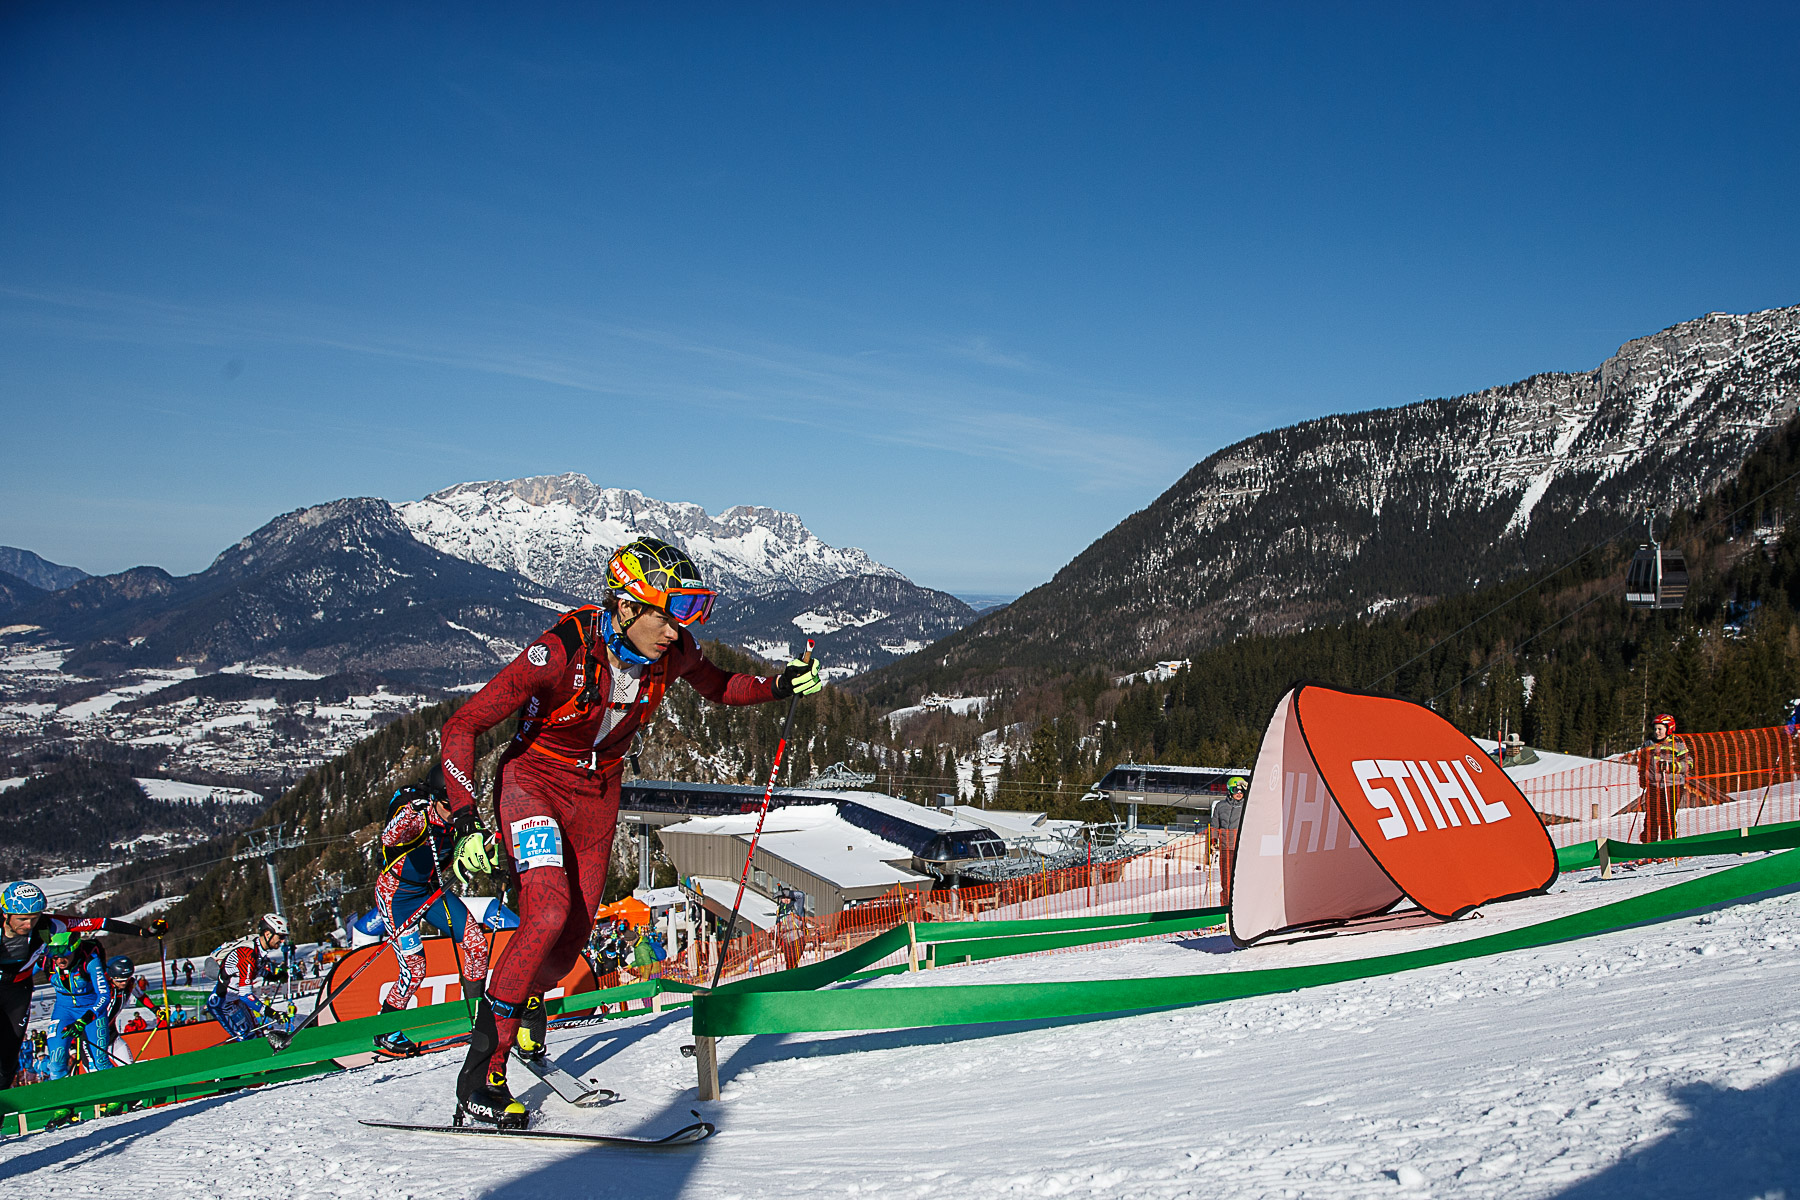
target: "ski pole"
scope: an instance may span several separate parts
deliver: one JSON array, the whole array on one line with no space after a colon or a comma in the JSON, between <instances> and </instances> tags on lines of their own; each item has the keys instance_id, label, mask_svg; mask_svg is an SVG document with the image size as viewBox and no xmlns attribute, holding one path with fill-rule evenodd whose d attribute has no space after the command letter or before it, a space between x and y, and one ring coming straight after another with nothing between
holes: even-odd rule
<instances>
[{"instance_id":1,"label":"ski pole","mask_svg":"<svg viewBox=\"0 0 1800 1200\"><path fill-rule=\"evenodd\" d=\"M735 932L735 924L745 891L751 864L767 815L797 706L798 692L790 694L790 702L784 721L759 811L758 819L740 877L724 939L721 941L711 986L717 989L728 946ZM815 642L808 638L802 662L810 662Z\"/></svg>"},{"instance_id":2,"label":"ski pole","mask_svg":"<svg viewBox=\"0 0 1800 1200\"><path fill-rule=\"evenodd\" d=\"M168 994L166 950L166 944L163 937L159 936L157 940L159 945L159 963L161 974L161 983L164 1014L171 1012ZM172 1030L165 1016L165 1028L167 1032L167 1046L169 1055L173 1057L174 1051L172 1037Z\"/></svg>"},{"instance_id":3,"label":"ski pole","mask_svg":"<svg viewBox=\"0 0 1800 1200\"><path fill-rule=\"evenodd\" d=\"M298 1034L315 1023L321 1013L371 965L382 956L377 951L360 964L341 985L317 1001L314 1010L297 1026L287 1034L272 1030L266 1037L275 1053L281 1053ZM383 948L394 945L393 940L421 921L425 912L445 893L441 883L434 893L401 928L393 931L383 943Z\"/></svg>"}]
</instances>

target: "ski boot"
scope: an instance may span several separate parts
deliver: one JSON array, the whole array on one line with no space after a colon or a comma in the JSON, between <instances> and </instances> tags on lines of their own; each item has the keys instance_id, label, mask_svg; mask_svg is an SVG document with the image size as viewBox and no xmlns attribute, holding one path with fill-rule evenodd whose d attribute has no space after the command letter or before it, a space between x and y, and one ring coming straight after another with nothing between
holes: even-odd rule
<instances>
[{"instance_id":1,"label":"ski boot","mask_svg":"<svg viewBox=\"0 0 1800 1200\"><path fill-rule=\"evenodd\" d=\"M102 1110L102 1115L107 1116L115 1116L124 1114L128 1111L128 1107L125 1103L117 1101L113 1101L105 1104Z\"/></svg>"},{"instance_id":2,"label":"ski boot","mask_svg":"<svg viewBox=\"0 0 1800 1200\"><path fill-rule=\"evenodd\" d=\"M530 1115L522 1104L511 1096L504 1073L489 1071L480 1084L465 1091L459 1086L457 1108L453 1118L453 1124L460 1127L468 1119L493 1125L502 1130L527 1128Z\"/></svg>"},{"instance_id":3,"label":"ski boot","mask_svg":"<svg viewBox=\"0 0 1800 1200\"><path fill-rule=\"evenodd\" d=\"M542 1061L545 1057L547 1038L547 1020L541 996L530 996L525 1003L515 1038L515 1050L522 1059Z\"/></svg>"},{"instance_id":4,"label":"ski boot","mask_svg":"<svg viewBox=\"0 0 1800 1200\"><path fill-rule=\"evenodd\" d=\"M72 1108L65 1107L54 1110L46 1121L43 1128L47 1130L53 1130L79 1121L79 1114Z\"/></svg>"},{"instance_id":5,"label":"ski boot","mask_svg":"<svg viewBox=\"0 0 1800 1200\"><path fill-rule=\"evenodd\" d=\"M478 1007L471 1031L468 1054L460 1070L456 1086L457 1105L452 1123L461 1127L467 1117L493 1124L502 1129L527 1127L529 1113L510 1095L503 1072L489 1072L488 1063L498 1045L497 1022L491 1003L484 997Z\"/></svg>"},{"instance_id":6,"label":"ski boot","mask_svg":"<svg viewBox=\"0 0 1800 1200\"><path fill-rule=\"evenodd\" d=\"M374 1038L374 1050L381 1058L398 1059L414 1057L421 1053L420 1047L399 1030L394 1030Z\"/></svg>"}]
</instances>

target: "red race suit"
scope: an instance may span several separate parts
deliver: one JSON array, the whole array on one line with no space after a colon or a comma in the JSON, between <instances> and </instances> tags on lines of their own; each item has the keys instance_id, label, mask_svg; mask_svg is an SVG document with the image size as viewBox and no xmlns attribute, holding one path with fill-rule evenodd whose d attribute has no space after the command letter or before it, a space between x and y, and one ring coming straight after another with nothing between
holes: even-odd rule
<instances>
[{"instance_id":1,"label":"red race suit","mask_svg":"<svg viewBox=\"0 0 1800 1200\"><path fill-rule=\"evenodd\" d=\"M489 1068L503 1074L525 1000L552 987L573 966L590 933L603 894L617 821L623 760L637 731L647 723L669 683L683 678L709 700L737 707L773 700L774 677L729 673L707 660L689 630L651 665L626 670L621 680L594 628L595 611L587 608L572 613L535 640L445 724L442 735L443 771L452 809L458 813L476 804L475 743L480 734L518 713L522 727L503 755L495 785L498 837L519 883L520 926L497 960L488 990L500 1039Z\"/></svg>"}]
</instances>

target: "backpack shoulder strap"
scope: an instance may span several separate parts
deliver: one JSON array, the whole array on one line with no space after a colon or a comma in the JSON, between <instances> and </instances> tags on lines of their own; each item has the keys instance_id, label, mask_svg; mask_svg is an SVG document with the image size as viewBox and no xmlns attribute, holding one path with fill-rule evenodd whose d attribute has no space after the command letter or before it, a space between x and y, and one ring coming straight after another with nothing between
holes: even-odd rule
<instances>
[{"instance_id":1,"label":"backpack shoulder strap","mask_svg":"<svg viewBox=\"0 0 1800 1200\"><path fill-rule=\"evenodd\" d=\"M551 631L562 641L567 659L573 659L586 650L596 640L599 610L597 606L589 605L574 609L562 615Z\"/></svg>"}]
</instances>

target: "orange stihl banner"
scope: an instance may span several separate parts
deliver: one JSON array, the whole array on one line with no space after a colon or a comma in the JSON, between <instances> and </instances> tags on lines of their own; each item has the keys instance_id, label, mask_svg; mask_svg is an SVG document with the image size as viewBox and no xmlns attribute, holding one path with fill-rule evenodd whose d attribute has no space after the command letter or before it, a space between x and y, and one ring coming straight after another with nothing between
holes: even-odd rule
<instances>
[{"instance_id":1,"label":"orange stihl banner","mask_svg":"<svg viewBox=\"0 0 1800 1200\"><path fill-rule=\"evenodd\" d=\"M1475 743L1435 712L1407 700L1308 686L1298 690L1295 712L1312 758L1344 815L1382 868L1404 892L1428 912L1447 920L1490 901L1541 891L1555 881L1556 865L1554 846L1519 788Z\"/></svg>"},{"instance_id":2,"label":"orange stihl banner","mask_svg":"<svg viewBox=\"0 0 1800 1200\"><path fill-rule=\"evenodd\" d=\"M221 1044L229 1040L229 1034L215 1019L177 1025L172 1028L157 1027L122 1035L133 1061L140 1061L198 1050Z\"/></svg>"},{"instance_id":3,"label":"orange stihl banner","mask_svg":"<svg viewBox=\"0 0 1800 1200\"><path fill-rule=\"evenodd\" d=\"M1432 711L1410 701L1306 684L1283 697L1265 734L1242 823L1234 869L1231 926L1232 937L1244 946L1276 934L1376 916L1411 898L1427 915L1449 920L1485 903L1542 891L1557 877L1555 850L1542 824L1516 785L1466 736Z\"/></svg>"}]
</instances>

